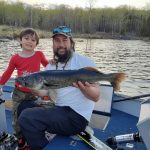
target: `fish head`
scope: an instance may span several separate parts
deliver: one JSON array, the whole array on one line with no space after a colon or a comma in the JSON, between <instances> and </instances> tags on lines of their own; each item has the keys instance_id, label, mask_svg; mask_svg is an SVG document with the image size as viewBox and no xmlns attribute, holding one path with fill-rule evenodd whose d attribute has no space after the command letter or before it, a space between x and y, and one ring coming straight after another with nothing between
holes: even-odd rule
<instances>
[{"instance_id":1,"label":"fish head","mask_svg":"<svg viewBox=\"0 0 150 150\"><path fill-rule=\"evenodd\" d=\"M22 77L18 77L14 80L18 83L20 83L18 84L31 89L36 89L37 90L41 89L43 85L43 80L40 78L41 77L36 74L35 75L33 74L29 75L23 76Z\"/></svg>"}]
</instances>

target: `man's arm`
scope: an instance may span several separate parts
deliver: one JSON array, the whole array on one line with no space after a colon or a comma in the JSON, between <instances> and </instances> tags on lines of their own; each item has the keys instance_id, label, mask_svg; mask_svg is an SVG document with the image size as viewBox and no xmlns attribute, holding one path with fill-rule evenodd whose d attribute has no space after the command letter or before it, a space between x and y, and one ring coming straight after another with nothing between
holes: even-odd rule
<instances>
[{"instance_id":1,"label":"man's arm","mask_svg":"<svg viewBox=\"0 0 150 150\"><path fill-rule=\"evenodd\" d=\"M83 85L83 83L79 81L78 83L73 83L73 86L80 89L83 94L89 99L96 102L99 100L100 96L100 92L99 85L95 83L96 84L91 84L87 82L86 81Z\"/></svg>"}]
</instances>

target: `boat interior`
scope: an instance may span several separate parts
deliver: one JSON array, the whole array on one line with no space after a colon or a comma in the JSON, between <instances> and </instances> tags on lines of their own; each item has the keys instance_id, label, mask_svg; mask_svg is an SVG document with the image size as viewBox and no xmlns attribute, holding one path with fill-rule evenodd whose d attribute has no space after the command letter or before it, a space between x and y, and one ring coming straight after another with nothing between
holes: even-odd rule
<instances>
[{"instance_id":1,"label":"boat interior","mask_svg":"<svg viewBox=\"0 0 150 150\"><path fill-rule=\"evenodd\" d=\"M109 85L100 85L101 96L99 101L96 103L91 120L89 124L94 136L98 139L103 143L100 148L94 148L97 150L113 149L122 150L150 150L150 142L149 144L150 138L150 99L143 102L139 99L132 99L125 101L119 101L120 99L124 100L127 96L118 95L114 92L113 87ZM11 99L12 93L14 87L9 85L3 87L4 94L1 98L0 107L0 115L1 121L0 128L0 132L6 132L11 135L13 134L12 119L12 103ZM63 150L89 150L92 148L88 144L78 137L77 135L68 137L60 135L56 135L43 150L51 150L49 149L56 150L60 149ZM124 138L131 134L135 134L139 132L140 138L141 136L142 141L137 141ZM120 135L125 139L121 141L111 145L107 142L109 138L113 139ZM13 146L9 149L11 150L16 149Z\"/></svg>"}]
</instances>

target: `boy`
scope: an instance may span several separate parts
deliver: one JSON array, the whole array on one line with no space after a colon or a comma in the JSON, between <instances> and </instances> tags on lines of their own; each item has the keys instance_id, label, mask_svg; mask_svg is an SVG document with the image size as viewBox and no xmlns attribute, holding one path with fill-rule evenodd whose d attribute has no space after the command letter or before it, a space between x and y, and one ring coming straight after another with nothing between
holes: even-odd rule
<instances>
[{"instance_id":1,"label":"boy","mask_svg":"<svg viewBox=\"0 0 150 150\"><path fill-rule=\"evenodd\" d=\"M40 51L36 51L34 50L38 44L39 43L39 39L38 35L35 30L34 30L30 28L22 31L19 36L20 41L20 45L22 49L22 51L17 54L13 55L10 60L9 64L6 70L3 74L0 80L0 95L2 95L2 88L5 84L10 78L12 74L15 69L17 70L17 76L21 76L35 72L41 71L40 70L40 65L41 63L44 67L48 64L48 60L45 57L43 53ZM16 137L19 139L21 138L20 128L19 127L17 121L18 116L17 115L17 110L18 106L22 101L29 100L36 100L36 97L32 94L30 90L22 86L17 83L15 83L15 88L13 92L12 98L13 102L13 125ZM20 146L22 146L22 144L23 143L19 142ZM19 149L21 150L21 148L17 148Z\"/></svg>"}]
</instances>

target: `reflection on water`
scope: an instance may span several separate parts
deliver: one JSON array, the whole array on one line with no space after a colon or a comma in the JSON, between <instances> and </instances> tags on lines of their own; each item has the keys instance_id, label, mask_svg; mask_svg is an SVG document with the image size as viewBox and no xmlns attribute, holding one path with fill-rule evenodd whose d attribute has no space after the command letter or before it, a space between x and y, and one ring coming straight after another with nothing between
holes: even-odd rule
<instances>
[{"instance_id":1,"label":"reflection on water","mask_svg":"<svg viewBox=\"0 0 150 150\"><path fill-rule=\"evenodd\" d=\"M118 71L124 72L127 74L128 78L121 84L121 88L120 92L124 94L129 94L127 95L133 96L141 94L146 94L150 93L150 75L149 77L150 71L150 42L146 41L134 40L112 40L94 39L90 41L85 39L75 39L76 43L76 51L91 58L91 59L95 61L97 68L103 72L107 73L112 72L120 72ZM16 41L12 41L8 42L0 42L0 76L5 69L12 54L17 52L21 50L21 49L18 42ZM52 58L52 41L49 39L41 39L39 44L37 48L38 50L42 50L49 59ZM13 75L14 77L15 75L16 71Z\"/></svg>"}]
</instances>

